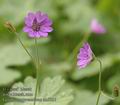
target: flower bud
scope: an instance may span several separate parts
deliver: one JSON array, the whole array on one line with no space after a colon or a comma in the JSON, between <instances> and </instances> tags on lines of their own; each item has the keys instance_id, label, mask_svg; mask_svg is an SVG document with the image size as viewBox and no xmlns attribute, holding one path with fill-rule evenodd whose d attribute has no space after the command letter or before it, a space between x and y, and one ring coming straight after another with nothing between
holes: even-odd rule
<instances>
[{"instance_id":1,"label":"flower bud","mask_svg":"<svg viewBox=\"0 0 120 105\"><path fill-rule=\"evenodd\" d=\"M118 97L119 95L119 86L117 85L115 85L113 89L113 93L114 97Z\"/></svg>"},{"instance_id":2,"label":"flower bud","mask_svg":"<svg viewBox=\"0 0 120 105\"><path fill-rule=\"evenodd\" d=\"M4 25L4 26L10 30L10 31L15 32L16 32L16 30L14 26L8 21L6 21Z\"/></svg>"}]
</instances>

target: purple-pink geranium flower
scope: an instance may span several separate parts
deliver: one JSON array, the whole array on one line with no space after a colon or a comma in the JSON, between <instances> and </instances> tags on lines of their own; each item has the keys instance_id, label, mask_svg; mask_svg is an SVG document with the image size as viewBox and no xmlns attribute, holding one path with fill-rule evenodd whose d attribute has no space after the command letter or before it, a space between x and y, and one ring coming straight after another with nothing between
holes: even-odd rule
<instances>
[{"instance_id":1,"label":"purple-pink geranium flower","mask_svg":"<svg viewBox=\"0 0 120 105\"><path fill-rule=\"evenodd\" d=\"M53 30L51 26L52 25L52 21L48 18L48 15L41 12L39 12L33 13L32 12L28 13L28 14L25 18L25 25L23 31L28 33L29 37L39 38L40 37L47 37L48 36L48 32L51 32Z\"/></svg>"},{"instance_id":2,"label":"purple-pink geranium flower","mask_svg":"<svg viewBox=\"0 0 120 105\"><path fill-rule=\"evenodd\" d=\"M83 47L81 48L80 49L79 53L77 57L77 64L80 68L84 68L90 63L93 58L93 54L89 44L88 43L84 43Z\"/></svg>"},{"instance_id":3,"label":"purple-pink geranium flower","mask_svg":"<svg viewBox=\"0 0 120 105\"><path fill-rule=\"evenodd\" d=\"M91 22L91 31L97 34L104 34L106 31L105 27L99 23L96 19L93 19Z\"/></svg>"}]
</instances>

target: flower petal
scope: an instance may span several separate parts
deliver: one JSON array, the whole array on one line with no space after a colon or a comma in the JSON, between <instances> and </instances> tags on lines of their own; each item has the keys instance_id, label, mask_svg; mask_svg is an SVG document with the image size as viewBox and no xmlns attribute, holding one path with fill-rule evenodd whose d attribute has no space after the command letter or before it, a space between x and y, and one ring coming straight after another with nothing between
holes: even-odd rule
<instances>
[{"instance_id":1,"label":"flower petal","mask_svg":"<svg viewBox=\"0 0 120 105\"><path fill-rule=\"evenodd\" d=\"M53 28L51 27L44 27L42 26L40 30L43 32L52 32L53 30Z\"/></svg>"},{"instance_id":2,"label":"flower petal","mask_svg":"<svg viewBox=\"0 0 120 105\"><path fill-rule=\"evenodd\" d=\"M91 22L91 31L98 34L102 34L106 32L106 29L103 27L105 26L103 26L95 19L94 18Z\"/></svg>"},{"instance_id":3,"label":"flower petal","mask_svg":"<svg viewBox=\"0 0 120 105\"><path fill-rule=\"evenodd\" d=\"M39 32L40 36L43 37L47 37L48 35L48 33L46 32Z\"/></svg>"},{"instance_id":4,"label":"flower petal","mask_svg":"<svg viewBox=\"0 0 120 105\"><path fill-rule=\"evenodd\" d=\"M40 23L45 20L48 16L47 15L42 13L43 12L36 12L35 17L36 15L37 22Z\"/></svg>"},{"instance_id":5,"label":"flower petal","mask_svg":"<svg viewBox=\"0 0 120 105\"><path fill-rule=\"evenodd\" d=\"M51 26L52 25L52 21L51 20L47 18L48 19L46 19L43 21L41 23L42 26Z\"/></svg>"},{"instance_id":6,"label":"flower petal","mask_svg":"<svg viewBox=\"0 0 120 105\"><path fill-rule=\"evenodd\" d=\"M28 13L28 15L29 16L25 17L25 23L26 25L31 27L35 18L34 14L32 13Z\"/></svg>"},{"instance_id":7,"label":"flower petal","mask_svg":"<svg viewBox=\"0 0 120 105\"><path fill-rule=\"evenodd\" d=\"M34 38L36 36L36 32L35 32L32 30L28 32L28 36L32 38Z\"/></svg>"},{"instance_id":8,"label":"flower petal","mask_svg":"<svg viewBox=\"0 0 120 105\"><path fill-rule=\"evenodd\" d=\"M89 64L87 60L81 60L77 62L77 64L81 69L84 68Z\"/></svg>"},{"instance_id":9,"label":"flower petal","mask_svg":"<svg viewBox=\"0 0 120 105\"><path fill-rule=\"evenodd\" d=\"M84 68L85 67L90 63L93 58L92 55L92 51L89 44L88 43L84 43L83 47L79 49L81 50L80 51L78 55L77 56L77 60L78 58L77 64L80 68Z\"/></svg>"},{"instance_id":10,"label":"flower petal","mask_svg":"<svg viewBox=\"0 0 120 105\"><path fill-rule=\"evenodd\" d=\"M31 31L31 28L30 28L26 26L23 28L24 33L25 32L27 32Z\"/></svg>"}]
</instances>

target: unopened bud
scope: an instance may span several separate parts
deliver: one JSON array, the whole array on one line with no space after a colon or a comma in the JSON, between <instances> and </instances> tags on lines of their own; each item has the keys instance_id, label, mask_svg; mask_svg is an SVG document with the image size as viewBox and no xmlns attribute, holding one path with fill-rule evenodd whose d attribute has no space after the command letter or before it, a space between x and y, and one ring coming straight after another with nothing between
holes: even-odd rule
<instances>
[{"instance_id":1,"label":"unopened bud","mask_svg":"<svg viewBox=\"0 0 120 105\"><path fill-rule=\"evenodd\" d=\"M113 89L113 93L114 97L118 97L119 95L119 86L117 85L115 85Z\"/></svg>"},{"instance_id":2,"label":"unopened bud","mask_svg":"<svg viewBox=\"0 0 120 105\"><path fill-rule=\"evenodd\" d=\"M14 26L8 21L6 22L5 22L4 26L10 30L10 31L15 32L16 32L16 30Z\"/></svg>"}]
</instances>

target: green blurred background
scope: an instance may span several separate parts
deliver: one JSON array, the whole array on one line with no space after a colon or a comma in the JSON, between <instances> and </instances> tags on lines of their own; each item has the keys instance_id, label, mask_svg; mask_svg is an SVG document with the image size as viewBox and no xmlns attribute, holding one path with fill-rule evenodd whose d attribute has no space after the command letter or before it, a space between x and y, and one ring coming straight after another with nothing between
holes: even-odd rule
<instances>
[{"instance_id":1,"label":"green blurred background","mask_svg":"<svg viewBox=\"0 0 120 105\"><path fill-rule=\"evenodd\" d=\"M69 70L71 69L71 65L72 61L67 60L73 55L71 55L73 50L82 39L85 33L89 32L90 28L90 24L91 20L95 17L106 27L107 33L103 35L99 35L91 34L88 40L95 54L102 60L103 66L103 72L102 80L103 82L102 87L104 91L111 95L113 87L117 84L120 86L120 0L0 0L0 89L7 87L11 87L15 83L19 81L23 81L27 76L31 76L35 77L35 68L28 55L24 51L17 40L16 36L12 33L7 30L4 26L5 21L9 21L13 23L19 33L22 40L26 47L30 50L33 55L35 55L34 48L35 48L34 44L34 40L27 37L27 34L23 33L24 19L28 12L33 11L33 12L37 11L41 11L47 13L53 21L53 25L54 31L50 33L48 38L39 39L39 55L42 62L41 72L40 77L42 81L47 76L53 77L57 75L62 75L65 80L66 80L66 84L69 84L71 88L75 91L75 96L74 100L69 105L90 105L90 101L94 101L95 97L98 87L98 77L99 63L94 62L87 67L83 70L80 70L76 67L69 76ZM114 101L107 99L101 100L100 105L120 105L120 96ZM4 105L3 101L1 100L0 105ZM0 95L0 100L4 96Z\"/></svg>"}]
</instances>

